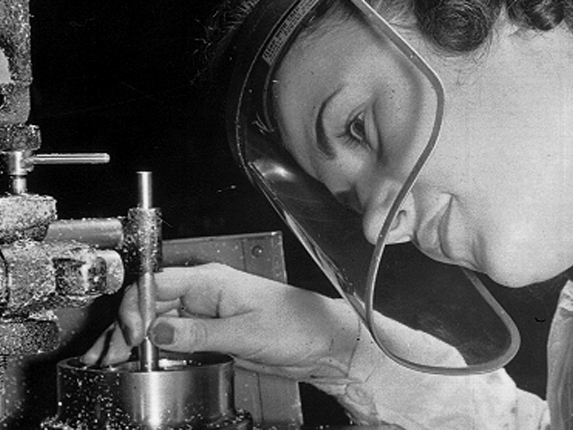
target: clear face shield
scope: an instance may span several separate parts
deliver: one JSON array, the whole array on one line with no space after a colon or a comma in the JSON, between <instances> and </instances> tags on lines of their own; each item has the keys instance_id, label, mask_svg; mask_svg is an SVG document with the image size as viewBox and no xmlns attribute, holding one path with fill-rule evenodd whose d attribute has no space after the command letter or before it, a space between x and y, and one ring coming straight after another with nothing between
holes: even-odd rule
<instances>
[{"instance_id":1,"label":"clear face shield","mask_svg":"<svg viewBox=\"0 0 573 430\"><path fill-rule=\"evenodd\" d=\"M385 161L387 169L376 192L382 195L387 207L376 244L369 243L364 237L362 216L346 207L319 181L305 171L288 151L274 118L276 92L273 86L279 66L290 46L307 26L318 21L323 9L332 2L317 0L272 0L258 5L244 25L233 52L236 62L228 103L227 126L233 151L241 166L251 180L264 194L338 291L359 315L384 353L394 360L412 369L443 374L464 374L486 372L502 367L514 356L519 346L519 335L514 324L474 273L449 266L437 272L429 271L413 282L399 282L386 270L383 258L388 236L406 198L414 186L425 164L430 161L439 135L444 111L445 95L440 80L428 65L365 0L342 0L360 16L362 25L368 25L380 40L400 57L404 73L416 76L430 110L431 124L412 128L420 131L404 137L397 143L398 151L389 150Z\"/></svg>"}]
</instances>

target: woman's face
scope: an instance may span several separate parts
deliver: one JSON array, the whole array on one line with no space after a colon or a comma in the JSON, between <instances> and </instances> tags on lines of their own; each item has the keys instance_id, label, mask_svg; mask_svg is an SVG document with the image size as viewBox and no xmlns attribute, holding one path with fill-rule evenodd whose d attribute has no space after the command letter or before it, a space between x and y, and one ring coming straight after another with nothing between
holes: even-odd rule
<instances>
[{"instance_id":1,"label":"woman's face","mask_svg":"<svg viewBox=\"0 0 573 430\"><path fill-rule=\"evenodd\" d=\"M443 126L436 150L404 204L389 236L390 242L412 241L426 254L436 259L484 272L500 283L519 286L541 281L556 275L573 264L573 35L563 30L537 35L520 32L508 24L502 24L486 51L467 57L442 57L415 33L403 34L442 77L446 90L446 108ZM429 84L391 44L355 20L346 20L302 38L289 50L277 75L276 93L279 122L287 148L306 171L327 186L340 200L362 212L365 237L374 244L396 192L428 138L434 119L435 98Z\"/></svg>"}]
</instances>

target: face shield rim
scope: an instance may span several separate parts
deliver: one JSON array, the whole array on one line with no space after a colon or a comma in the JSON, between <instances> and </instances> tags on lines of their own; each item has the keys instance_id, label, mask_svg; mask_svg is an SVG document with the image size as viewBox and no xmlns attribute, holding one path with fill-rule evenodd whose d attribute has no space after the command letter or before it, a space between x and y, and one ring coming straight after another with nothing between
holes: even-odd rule
<instances>
[{"instance_id":1,"label":"face shield rim","mask_svg":"<svg viewBox=\"0 0 573 430\"><path fill-rule=\"evenodd\" d=\"M417 161L391 207L380 232L374 252L374 256L371 262L367 280L366 323L377 344L383 351L387 355L395 361L409 368L430 373L453 375L462 375L491 372L504 366L516 355L520 345L520 338L519 331L513 321L498 302L494 298L475 274L466 269L461 269L479 293L498 315L510 333L511 344L503 355L487 363L476 365L471 365L466 368L447 368L425 365L407 360L392 352L379 337L378 331L373 328L374 296L381 261L389 232L404 200L416 181L424 166L429 160L433 153L437 144L443 120L445 105L445 90L440 78L432 68L400 34L395 31L384 18L364 0L349 0L361 11L372 26L393 42L396 47L426 76L436 94L436 115L431 135L427 144Z\"/></svg>"},{"instance_id":2,"label":"face shield rim","mask_svg":"<svg viewBox=\"0 0 573 430\"><path fill-rule=\"evenodd\" d=\"M515 356L520 345L519 333L514 323L473 272L463 271L485 301L494 311L503 323L509 333L510 343L504 354L482 364L471 364L466 367L453 368L427 365L407 360L391 351L380 337L372 322L374 309L372 303L377 284L378 272L385 247L387 235L404 199L410 191L423 167L430 157L437 143L444 113L445 91L440 79L427 63L416 52L365 0L346 0L358 8L371 25L394 44L429 81L437 96L436 118L429 141L394 201L381 229L368 272L367 281L367 292L364 313L360 313L344 293L343 296L356 311L368 328L378 346L388 357L406 367L428 373L452 375L465 375L488 372L501 368ZM281 50L299 34L291 28L291 33L279 40L283 47L272 53L273 61L265 63L259 60L268 53L269 42L288 16L299 6L307 16L311 14L323 0L271 1L257 9L247 22L241 37L245 38L241 47L237 47L235 54L239 60L233 75L227 106L227 125L232 151L239 164L254 185L260 188L264 180L258 177L259 172L249 161L245 153L247 145L243 132L244 121L242 111L246 92L254 93L260 104L256 120L261 133L271 135L276 132L272 120L266 109L268 101L264 93L268 91L270 79L284 54ZM269 190L262 192L285 221L290 226L286 217L290 216L276 196ZM297 26L301 26L305 18L298 17ZM275 19L270 23L267 15L274 15ZM295 236L305 244L296 231ZM266 32L266 37L261 38L260 34Z\"/></svg>"}]
</instances>

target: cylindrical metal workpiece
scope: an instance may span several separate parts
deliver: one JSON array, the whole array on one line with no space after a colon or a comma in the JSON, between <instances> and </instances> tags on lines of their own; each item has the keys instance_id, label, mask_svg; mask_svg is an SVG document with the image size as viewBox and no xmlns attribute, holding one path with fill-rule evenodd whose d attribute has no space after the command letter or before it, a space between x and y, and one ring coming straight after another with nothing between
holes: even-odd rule
<instances>
[{"instance_id":1,"label":"cylindrical metal workpiece","mask_svg":"<svg viewBox=\"0 0 573 430\"><path fill-rule=\"evenodd\" d=\"M252 425L249 415L234 409L233 360L227 355L212 353L196 353L192 354L171 354L160 359L160 371L150 372L138 372L139 362L128 362L112 368L92 368L83 366L77 359L69 359L59 364L58 385L58 416L44 423L43 428L47 430L81 430L119 429L123 430L138 429L152 430L227 429L248 430Z\"/></svg>"},{"instance_id":2,"label":"cylindrical metal workpiece","mask_svg":"<svg viewBox=\"0 0 573 430\"><path fill-rule=\"evenodd\" d=\"M51 165L84 164L104 164L109 163L110 157L107 153L55 153L53 154L37 154L30 158L30 163L34 165Z\"/></svg>"},{"instance_id":3,"label":"cylindrical metal workpiece","mask_svg":"<svg viewBox=\"0 0 573 430\"><path fill-rule=\"evenodd\" d=\"M65 241L74 240L103 249L119 249L122 247L124 238L124 227L122 219L118 218L87 218L89 219L67 220L56 220L49 225L45 239L47 241Z\"/></svg>"},{"instance_id":4,"label":"cylindrical metal workpiece","mask_svg":"<svg viewBox=\"0 0 573 430\"><path fill-rule=\"evenodd\" d=\"M138 172L137 171L138 179L139 208L140 207L144 209L149 209L153 207L152 181L151 172L142 171Z\"/></svg>"}]
</instances>

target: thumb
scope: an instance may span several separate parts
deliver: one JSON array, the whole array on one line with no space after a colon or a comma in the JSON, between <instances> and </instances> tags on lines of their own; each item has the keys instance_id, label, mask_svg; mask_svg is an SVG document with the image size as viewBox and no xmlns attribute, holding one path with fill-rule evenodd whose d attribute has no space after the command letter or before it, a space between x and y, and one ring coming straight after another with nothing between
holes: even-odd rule
<instances>
[{"instance_id":1,"label":"thumb","mask_svg":"<svg viewBox=\"0 0 573 430\"><path fill-rule=\"evenodd\" d=\"M234 317L222 319L167 317L160 317L155 320L148 330L149 337L153 344L162 349L177 352L210 351L243 355L248 351L249 337L241 327L240 321L235 321L241 317Z\"/></svg>"}]
</instances>

